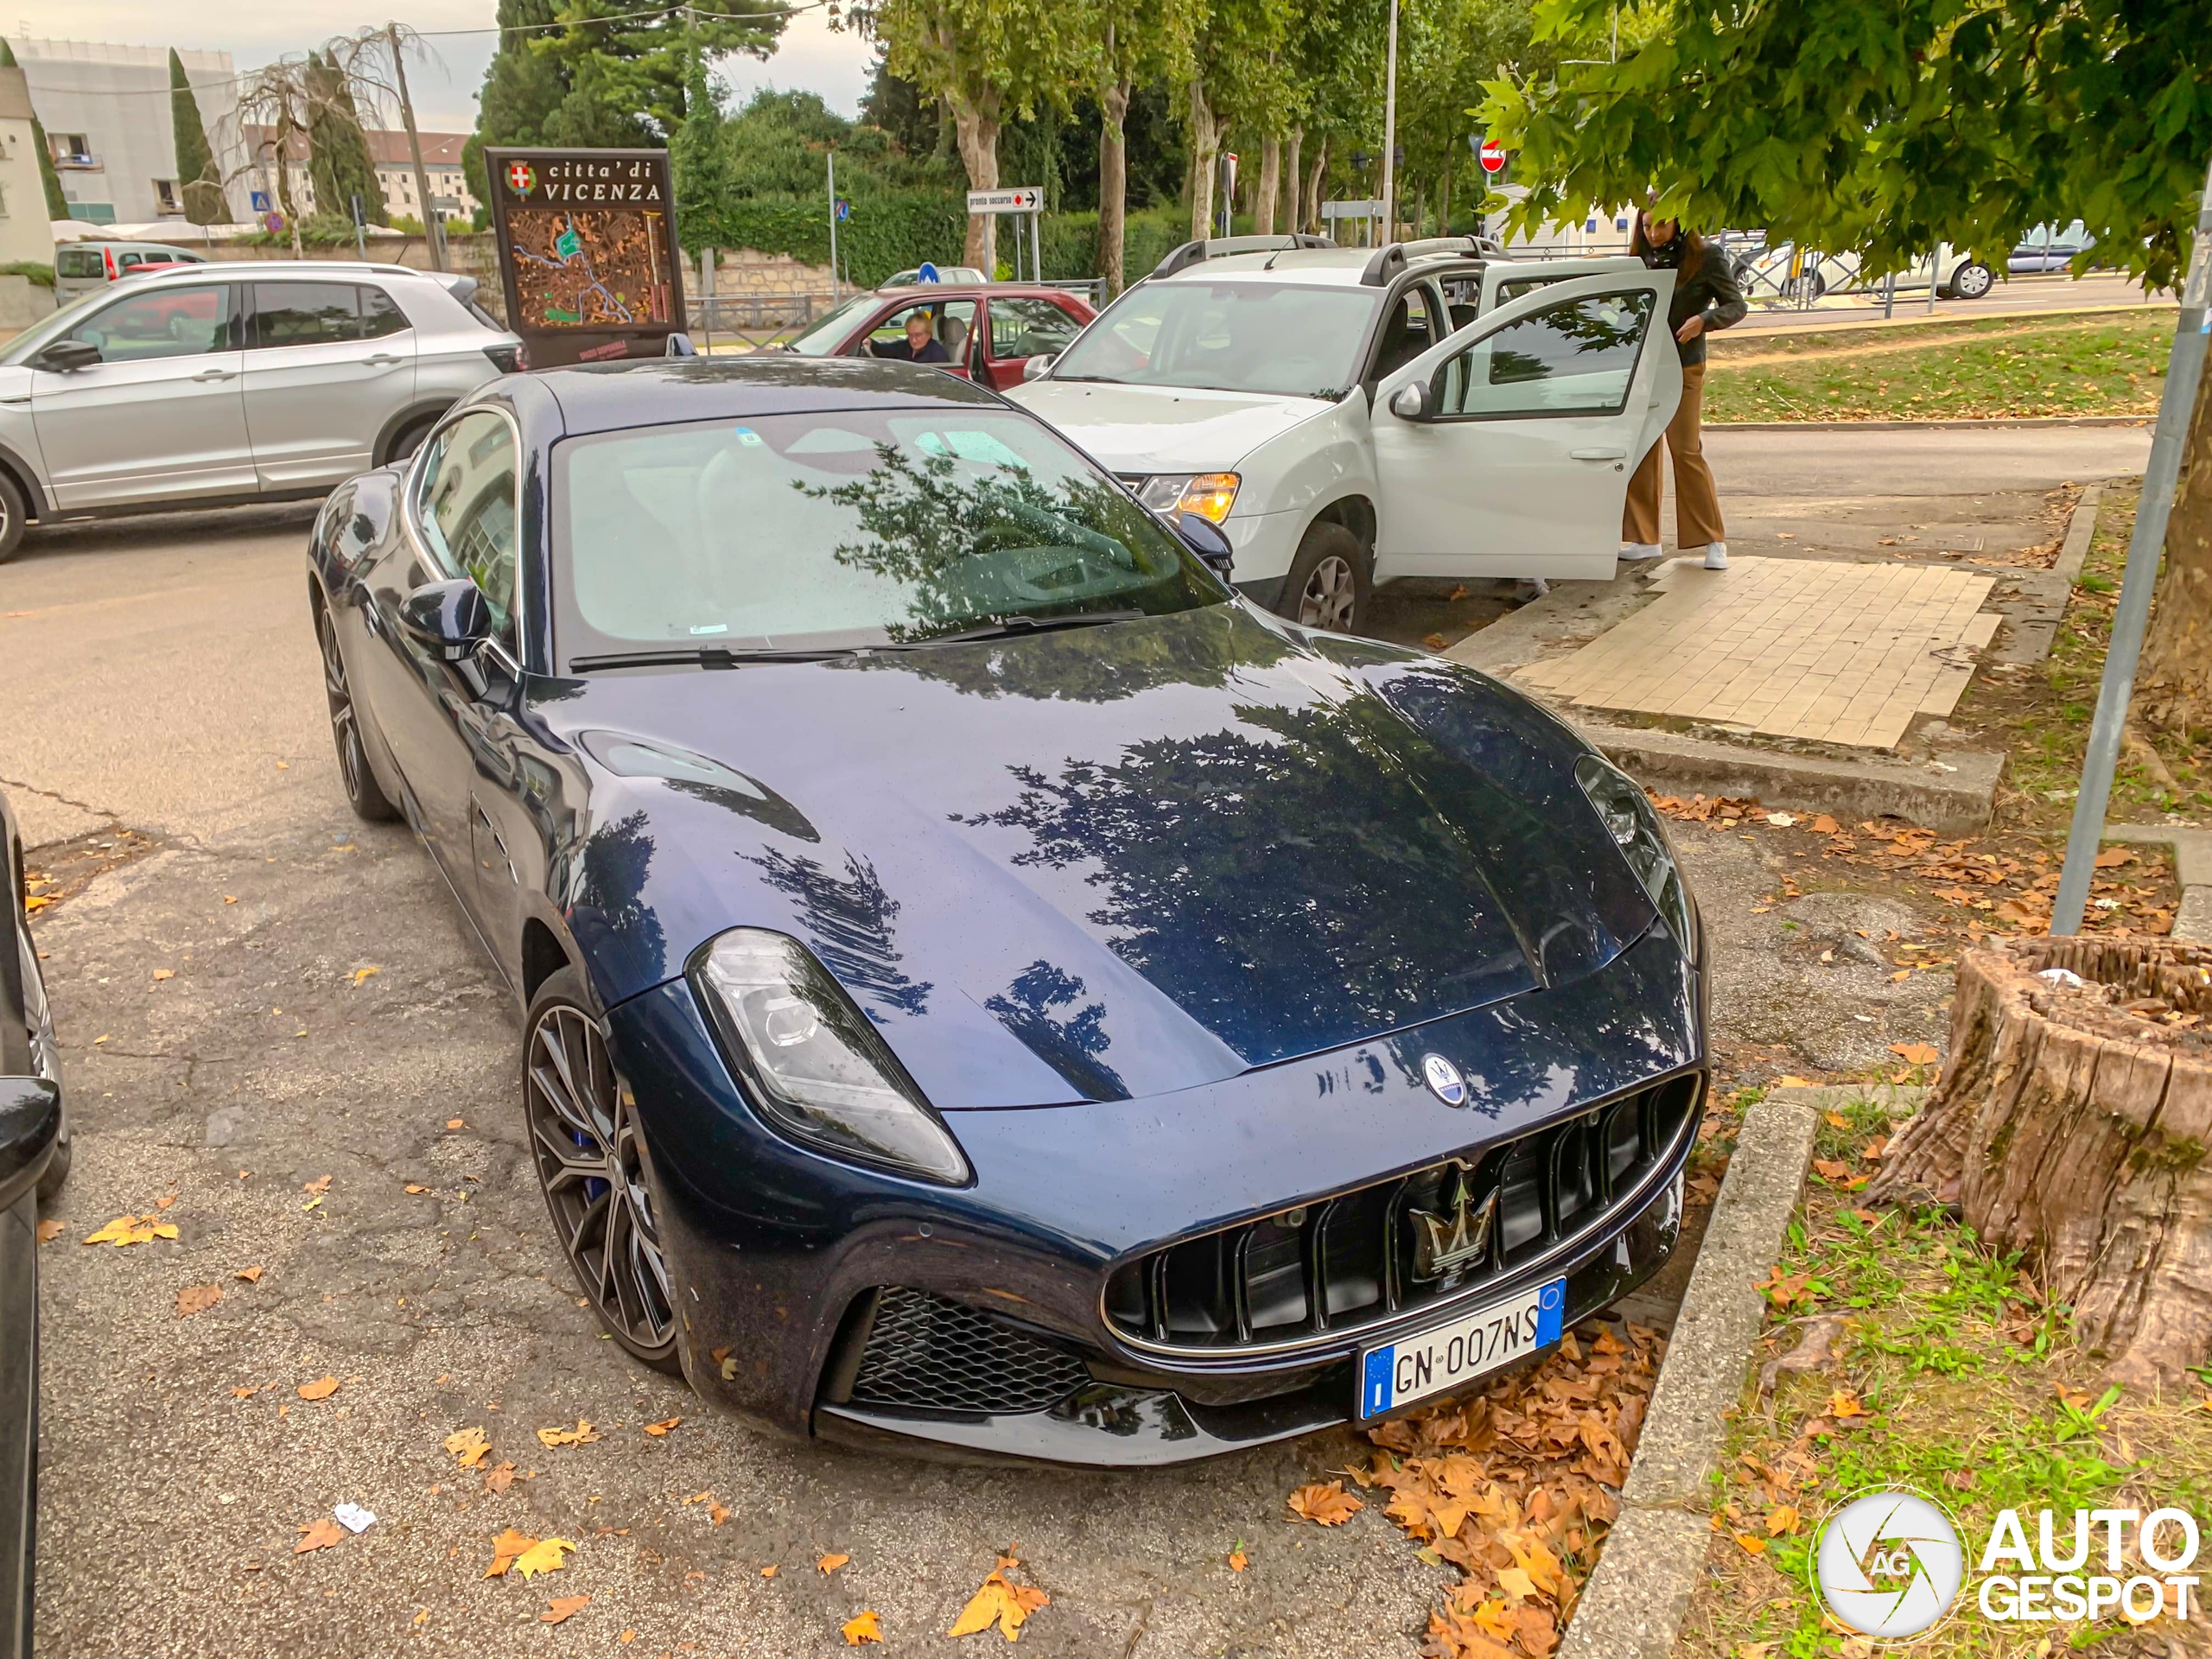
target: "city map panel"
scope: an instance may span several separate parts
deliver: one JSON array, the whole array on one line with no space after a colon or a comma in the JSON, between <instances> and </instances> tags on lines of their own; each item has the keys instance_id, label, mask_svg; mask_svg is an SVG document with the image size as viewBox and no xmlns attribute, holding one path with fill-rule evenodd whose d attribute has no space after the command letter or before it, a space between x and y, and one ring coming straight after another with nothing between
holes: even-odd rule
<instances>
[{"instance_id":1,"label":"city map panel","mask_svg":"<svg viewBox=\"0 0 2212 1659\"><path fill-rule=\"evenodd\" d=\"M506 250L521 309L519 325L524 331L623 328L671 323L671 293L661 277L670 266L666 217L661 213L601 208L514 207L505 214Z\"/></svg>"}]
</instances>

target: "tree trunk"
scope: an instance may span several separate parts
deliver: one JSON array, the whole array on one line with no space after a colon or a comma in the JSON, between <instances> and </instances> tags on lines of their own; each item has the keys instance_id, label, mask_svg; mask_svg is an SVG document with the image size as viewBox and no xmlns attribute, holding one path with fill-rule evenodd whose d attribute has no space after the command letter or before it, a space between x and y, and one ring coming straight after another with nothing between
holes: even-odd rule
<instances>
[{"instance_id":1,"label":"tree trunk","mask_svg":"<svg viewBox=\"0 0 2212 1659\"><path fill-rule=\"evenodd\" d=\"M994 95L977 103L958 96L952 102L958 149L972 190L997 189L999 176L997 145L1001 124L998 99ZM995 234L996 214L969 215L963 257L963 264L983 270L987 279L995 279Z\"/></svg>"},{"instance_id":2,"label":"tree trunk","mask_svg":"<svg viewBox=\"0 0 2212 1659\"><path fill-rule=\"evenodd\" d=\"M1285 190L1287 198L1283 223L1286 232L1295 234L1306 230L1301 170L1302 129L1294 128L1290 134L1283 162Z\"/></svg>"},{"instance_id":3,"label":"tree trunk","mask_svg":"<svg viewBox=\"0 0 2212 1659\"><path fill-rule=\"evenodd\" d=\"M1124 253L1127 178L1124 126L1131 91L1130 82L1122 81L1104 88L1101 94L1102 123L1100 134L1096 270L1104 282L1103 296L1110 299L1123 290L1125 276Z\"/></svg>"},{"instance_id":4,"label":"tree trunk","mask_svg":"<svg viewBox=\"0 0 2212 1659\"><path fill-rule=\"evenodd\" d=\"M1440 187L1438 235L1451 235L1451 200L1454 167L1454 152L1446 149Z\"/></svg>"},{"instance_id":5,"label":"tree trunk","mask_svg":"<svg viewBox=\"0 0 2212 1659\"><path fill-rule=\"evenodd\" d=\"M1254 228L1257 234L1272 234L1274 229L1277 203L1281 184L1281 145L1279 137L1270 136L1262 140L1260 168L1253 206Z\"/></svg>"},{"instance_id":6,"label":"tree trunk","mask_svg":"<svg viewBox=\"0 0 2212 1659\"><path fill-rule=\"evenodd\" d=\"M2178 1382L2212 1351L2212 1054L2201 1033L2163 1023L2161 1014L2212 1015L2212 948L2151 941L2071 938L2008 939L1970 952L1959 963L1947 1065L1926 1105L1896 1136L1868 1202L1951 1201L1989 1249L2029 1254L2050 1295L2073 1307L2075 1335L2085 1348L2108 1357L2111 1380L2134 1389ZM2088 996L2037 976L2058 967L2089 982ZM2115 1007L2151 999L2144 1018Z\"/></svg>"},{"instance_id":7,"label":"tree trunk","mask_svg":"<svg viewBox=\"0 0 2212 1659\"><path fill-rule=\"evenodd\" d=\"M2201 379L2184 449L2183 469L2164 537L2164 562L2134 695L2135 712L2142 722L2177 734L2212 727L2212 373Z\"/></svg>"},{"instance_id":8,"label":"tree trunk","mask_svg":"<svg viewBox=\"0 0 2212 1659\"><path fill-rule=\"evenodd\" d=\"M1188 127L1191 174L1189 188L1192 240L1203 240L1211 235L1215 176L1221 131L1206 94L1203 78L1194 77L1188 85Z\"/></svg>"},{"instance_id":9,"label":"tree trunk","mask_svg":"<svg viewBox=\"0 0 2212 1659\"><path fill-rule=\"evenodd\" d=\"M1306 210L1307 228L1318 232L1322 227L1320 211L1323 202L1322 192L1328 160L1328 139L1325 137L1318 149L1308 178L1306 192Z\"/></svg>"}]
</instances>

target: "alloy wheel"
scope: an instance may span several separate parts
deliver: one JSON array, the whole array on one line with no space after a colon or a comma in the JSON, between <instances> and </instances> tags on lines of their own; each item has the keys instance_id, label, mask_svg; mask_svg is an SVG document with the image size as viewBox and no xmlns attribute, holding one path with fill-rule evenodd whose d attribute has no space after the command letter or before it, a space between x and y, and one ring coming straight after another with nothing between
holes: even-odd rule
<instances>
[{"instance_id":1,"label":"alloy wheel","mask_svg":"<svg viewBox=\"0 0 2212 1659\"><path fill-rule=\"evenodd\" d=\"M599 1314L642 1357L669 1351L674 1338L673 1303L667 1268L653 1217L634 1103L616 1080L599 1026L578 1008L558 1001L545 1008L529 1034L525 1070L525 1107L533 1155L560 1243Z\"/></svg>"},{"instance_id":2,"label":"alloy wheel","mask_svg":"<svg viewBox=\"0 0 2212 1659\"><path fill-rule=\"evenodd\" d=\"M320 618L318 630L324 669L327 697L344 784L349 798L359 801L362 796L361 783L365 766L353 704L331 613L325 607Z\"/></svg>"},{"instance_id":3,"label":"alloy wheel","mask_svg":"<svg viewBox=\"0 0 2212 1659\"><path fill-rule=\"evenodd\" d=\"M1336 632L1350 630L1357 600L1356 576L1349 563L1339 556L1331 555L1321 559L1313 569L1300 596L1297 620L1300 626Z\"/></svg>"}]
</instances>

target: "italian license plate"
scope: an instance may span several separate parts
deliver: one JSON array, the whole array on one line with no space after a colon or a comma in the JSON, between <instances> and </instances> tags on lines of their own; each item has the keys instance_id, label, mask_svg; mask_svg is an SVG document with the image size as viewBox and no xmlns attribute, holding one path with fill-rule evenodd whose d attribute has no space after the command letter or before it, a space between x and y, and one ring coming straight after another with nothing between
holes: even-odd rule
<instances>
[{"instance_id":1,"label":"italian license plate","mask_svg":"<svg viewBox=\"0 0 2212 1659\"><path fill-rule=\"evenodd\" d=\"M1446 1325L1363 1353L1357 1415L1363 1419L1378 1416L1415 1400L1452 1389L1557 1341L1561 1337L1566 1283L1562 1277L1535 1287L1509 1300L1492 1304Z\"/></svg>"}]
</instances>

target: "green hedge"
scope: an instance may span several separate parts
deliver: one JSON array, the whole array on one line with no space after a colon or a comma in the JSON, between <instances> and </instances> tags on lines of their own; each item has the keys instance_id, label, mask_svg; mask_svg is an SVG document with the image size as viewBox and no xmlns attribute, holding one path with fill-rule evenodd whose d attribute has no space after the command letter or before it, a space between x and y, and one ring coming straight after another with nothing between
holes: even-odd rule
<instances>
[{"instance_id":1,"label":"green hedge","mask_svg":"<svg viewBox=\"0 0 2212 1659\"><path fill-rule=\"evenodd\" d=\"M54 267L50 264L29 261L0 263L0 274L22 276L35 286L55 287L56 277Z\"/></svg>"},{"instance_id":2,"label":"green hedge","mask_svg":"<svg viewBox=\"0 0 2212 1659\"><path fill-rule=\"evenodd\" d=\"M855 283L872 286L927 258L943 265L960 263L966 227L963 198L938 193L898 192L854 196L850 217L837 227L838 254L846 276ZM747 248L827 266L830 255L826 201L822 198L756 196L733 203L714 216L708 233L686 226L686 245ZM1041 251L1048 279L1084 280L1096 276L1096 214L1085 212L1047 214L1040 226ZM1187 238L1187 213L1173 206L1130 213L1125 231L1125 270L1130 280L1149 272L1169 251ZM1011 265L1011 236L1020 221L1010 217L1002 226L999 248L1001 265ZM1027 226L1022 225L1024 272L1027 270Z\"/></svg>"}]
</instances>

